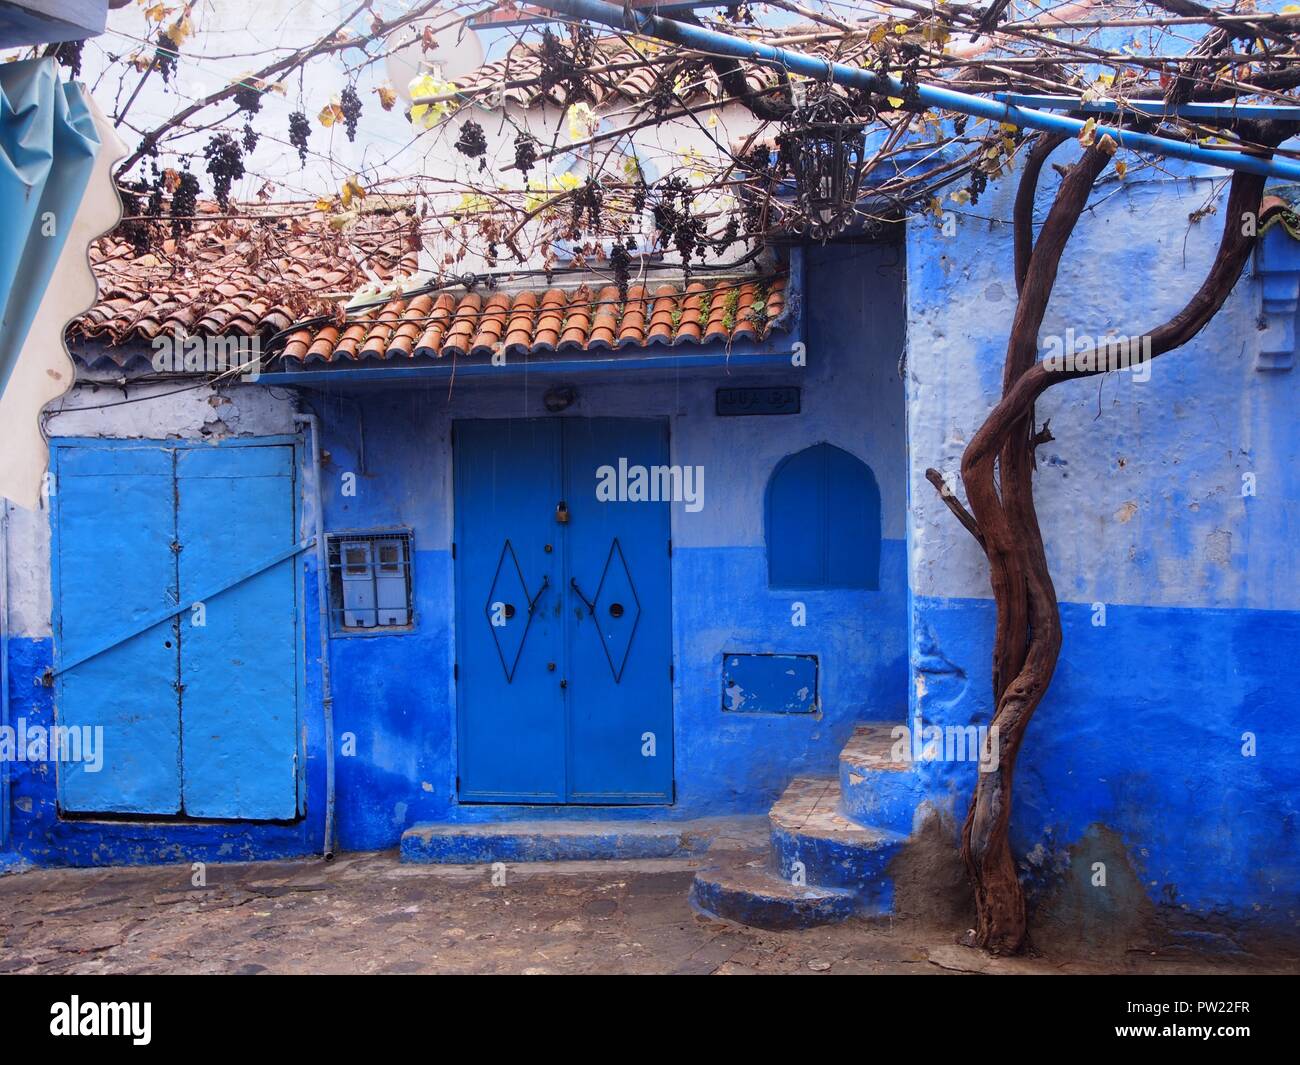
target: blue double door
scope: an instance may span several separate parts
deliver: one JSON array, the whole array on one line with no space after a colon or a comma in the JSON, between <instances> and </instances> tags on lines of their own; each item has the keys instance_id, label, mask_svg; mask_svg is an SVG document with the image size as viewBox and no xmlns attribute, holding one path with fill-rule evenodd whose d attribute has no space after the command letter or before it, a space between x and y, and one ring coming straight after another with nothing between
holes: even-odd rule
<instances>
[{"instance_id":1,"label":"blue double door","mask_svg":"<svg viewBox=\"0 0 1300 1065\"><path fill-rule=\"evenodd\" d=\"M55 583L56 715L59 726L102 736L102 765L70 760L58 764L58 806L66 813L183 816L204 819L289 820L299 814L297 606L293 552L296 546L294 446L215 446L146 442L59 444L54 450Z\"/></svg>"},{"instance_id":2,"label":"blue double door","mask_svg":"<svg viewBox=\"0 0 1300 1065\"><path fill-rule=\"evenodd\" d=\"M671 803L673 796L669 504L622 490L637 470L668 466L667 424L658 420L554 418L458 422L454 431L457 620L458 792L461 802L613 804Z\"/></svg>"}]
</instances>

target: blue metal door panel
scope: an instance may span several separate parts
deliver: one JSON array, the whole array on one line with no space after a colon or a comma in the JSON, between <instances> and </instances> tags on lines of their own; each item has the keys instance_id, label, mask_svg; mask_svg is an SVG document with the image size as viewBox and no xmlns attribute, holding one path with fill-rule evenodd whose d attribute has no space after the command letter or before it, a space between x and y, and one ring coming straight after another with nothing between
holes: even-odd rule
<instances>
[{"instance_id":1,"label":"blue metal door panel","mask_svg":"<svg viewBox=\"0 0 1300 1065\"><path fill-rule=\"evenodd\" d=\"M668 462L666 428L662 422L566 418L457 423L455 447L459 795L462 801L553 803L658 803L672 800L671 654L669 600L669 523L667 503L604 503L596 500L597 468L620 460L654 466Z\"/></svg>"},{"instance_id":2,"label":"blue metal door panel","mask_svg":"<svg viewBox=\"0 0 1300 1065\"><path fill-rule=\"evenodd\" d=\"M200 818L291 819L297 814L297 653L294 561L287 558L180 616L183 806L187 815ZM183 602L191 602L246 568L295 544L294 452L288 445L179 450L176 465L179 584Z\"/></svg>"},{"instance_id":3,"label":"blue metal door panel","mask_svg":"<svg viewBox=\"0 0 1300 1065\"><path fill-rule=\"evenodd\" d=\"M173 451L161 447L99 448L89 446L58 448L53 503L57 524L56 645L58 662L69 662L101 645L107 633L130 632L135 624L178 602L173 495ZM60 809L71 812L147 814L176 814L181 810L180 721L176 687L178 652L175 622L169 619L60 674L57 696L57 724L66 727L103 727L103 768L93 773L87 763L62 762L57 771Z\"/></svg>"},{"instance_id":4,"label":"blue metal door panel","mask_svg":"<svg viewBox=\"0 0 1300 1065\"><path fill-rule=\"evenodd\" d=\"M454 443L455 481L459 797L466 802L564 803L565 799L565 747L562 626L562 532L555 510L561 498L560 430L558 421L511 420L457 422Z\"/></svg>"},{"instance_id":5,"label":"blue metal door panel","mask_svg":"<svg viewBox=\"0 0 1300 1065\"><path fill-rule=\"evenodd\" d=\"M666 803L672 800L671 635L669 556L669 502L647 500L603 501L597 497L598 471L643 468L650 477L656 467L666 468L669 460L666 424L652 420L568 419L564 420L565 492L571 511L567 540L566 622L569 651L568 724L570 801L593 803Z\"/></svg>"}]
</instances>

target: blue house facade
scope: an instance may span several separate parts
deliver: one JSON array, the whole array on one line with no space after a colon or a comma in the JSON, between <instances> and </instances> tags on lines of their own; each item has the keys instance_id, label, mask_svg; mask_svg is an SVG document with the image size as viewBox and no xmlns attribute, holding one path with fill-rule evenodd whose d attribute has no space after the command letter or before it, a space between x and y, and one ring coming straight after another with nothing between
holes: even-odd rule
<instances>
[{"instance_id":1,"label":"blue house facade","mask_svg":"<svg viewBox=\"0 0 1300 1065\"><path fill-rule=\"evenodd\" d=\"M978 209L906 225L905 239L852 239L784 250L756 272L641 286L625 294L595 283L398 295L350 327L244 314L255 293L236 292L199 333L279 332L283 353L237 384L159 373L150 341L183 306L108 307L77 344L86 379L49 426L54 451L47 510L10 516L6 720L12 728L103 728L101 759L8 761L6 853L39 865L232 860L399 847L414 862L700 853L722 819L769 815L770 846L702 870L695 898L705 909L761 924L806 924L894 906L891 865L932 822L953 842L978 768L989 718L993 607L982 557L924 479L928 467L950 472L996 396L1014 293L1008 184L992 184ZM1294 320L1299 266L1289 237L1274 229L1217 320L1188 347L1135 374L1062 387L1043 402L1057 440L1040 454L1037 493L1067 636L1055 681L1030 730L1017 775L1015 845L1036 899L1075 890L1095 912L1155 904L1188 915L1295 925L1297 703L1286 667L1300 647L1295 550ZM1217 235L1186 216L1212 193L1209 175L1181 173L1121 184L1082 224L1049 318L1053 330L1138 333L1170 314L1196 285ZM1112 893L1087 892L1100 861Z\"/></svg>"},{"instance_id":2,"label":"blue house facade","mask_svg":"<svg viewBox=\"0 0 1300 1065\"><path fill-rule=\"evenodd\" d=\"M857 722L904 719L907 698L904 385L897 372L904 342L902 246L861 243L797 251L772 266L772 319L762 338L742 327L720 340L689 338L678 296L671 343L564 349L494 367L489 356L461 351L451 358L302 360L225 390L230 402L209 407L207 394L106 408L79 397L60 418L70 431L54 436L49 513L50 635L10 633L10 719L32 726L104 726L103 765L11 762L9 847L36 863L242 858L320 851L330 805L334 846L345 850L395 847L414 825L544 818L682 822L764 812L795 776L830 773ZM150 368L117 345L98 365ZM316 608L321 559L327 567L325 620ZM419 376L459 361L458 378ZM224 783L202 800L203 779ZM92 433L79 427L129 417Z\"/></svg>"}]
</instances>

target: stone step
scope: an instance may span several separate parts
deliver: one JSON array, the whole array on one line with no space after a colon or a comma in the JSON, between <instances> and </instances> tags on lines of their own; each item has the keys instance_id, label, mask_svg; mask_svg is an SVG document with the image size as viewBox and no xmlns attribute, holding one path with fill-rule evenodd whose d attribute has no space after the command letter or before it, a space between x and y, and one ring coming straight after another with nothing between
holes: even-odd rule
<instances>
[{"instance_id":1,"label":"stone step","mask_svg":"<svg viewBox=\"0 0 1300 1065\"><path fill-rule=\"evenodd\" d=\"M892 886L885 869L907 838L901 833L855 821L842 813L840 781L832 778L798 778L792 782L770 812L772 869L781 880L794 880L801 862L803 877L808 884L826 888L845 889L856 893L868 912L888 912L892 902Z\"/></svg>"},{"instance_id":2,"label":"stone step","mask_svg":"<svg viewBox=\"0 0 1300 1065\"><path fill-rule=\"evenodd\" d=\"M892 751L896 742L891 733L898 723L870 723L858 726L840 755L839 766L842 812L855 821L892 832L911 834L915 812L927 795L923 780L911 762L893 760Z\"/></svg>"},{"instance_id":3,"label":"stone step","mask_svg":"<svg viewBox=\"0 0 1300 1065\"><path fill-rule=\"evenodd\" d=\"M729 819L672 822L525 820L484 823L421 823L404 831L399 848L402 863L455 864L672 858L682 858L702 854L732 826Z\"/></svg>"},{"instance_id":4,"label":"stone step","mask_svg":"<svg viewBox=\"0 0 1300 1065\"><path fill-rule=\"evenodd\" d=\"M859 908L859 900L853 892L841 889L813 886L796 886L776 876L770 866L767 855L756 851L732 855L713 863L696 873L690 895L693 906L705 913L755 927L775 930L798 929L838 922L852 916Z\"/></svg>"},{"instance_id":5,"label":"stone step","mask_svg":"<svg viewBox=\"0 0 1300 1065\"><path fill-rule=\"evenodd\" d=\"M17 854L9 853L0 853L0 876L26 871L31 866L28 862Z\"/></svg>"}]
</instances>

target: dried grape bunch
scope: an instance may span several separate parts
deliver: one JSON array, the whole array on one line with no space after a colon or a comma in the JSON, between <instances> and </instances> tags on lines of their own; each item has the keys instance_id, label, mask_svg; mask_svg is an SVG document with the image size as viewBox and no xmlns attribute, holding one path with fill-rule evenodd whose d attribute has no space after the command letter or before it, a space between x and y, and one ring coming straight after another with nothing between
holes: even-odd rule
<instances>
[{"instance_id":1,"label":"dried grape bunch","mask_svg":"<svg viewBox=\"0 0 1300 1065\"><path fill-rule=\"evenodd\" d=\"M694 191L687 181L679 177L668 177L655 186L655 200L652 207L655 226L658 231L661 245L666 248L670 240L681 256L684 273L689 277L691 270L691 260L703 239L704 225L692 212Z\"/></svg>"},{"instance_id":2,"label":"dried grape bunch","mask_svg":"<svg viewBox=\"0 0 1300 1065\"><path fill-rule=\"evenodd\" d=\"M179 238L182 233L187 233L192 231L200 187L197 177L187 169L180 173L177 187L172 195L170 210L172 234L174 238Z\"/></svg>"},{"instance_id":3,"label":"dried grape bunch","mask_svg":"<svg viewBox=\"0 0 1300 1065\"><path fill-rule=\"evenodd\" d=\"M297 149L302 165L305 166L307 155L307 143L311 130L311 126L304 112L296 111L289 116L289 140L292 146Z\"/></svg>"},{"instance_id":4,"label":"dried grape bunch","mask_svg":"<svg viewBox=\"0 0 1300 1065\"><path fill-rule=\"evenodd\" d=\"M572 239L576 240L580 238L582 215L586 213L589 232L598 233L600 228L604 198L603 192L598 182L589 177L585 183L576 190L572 199L572 208L571 223Z\"/></svg>"},{"instance_id":5,"label":"dried grape bunch","mask_svg":"<svg viewBox=\"0 0 1300 1065\"><path fill-rule=\"evenodd\" d=\"M905 42L897 46L901 64L900 75L903 87L903 98L910 105L919 105L919 77L918 68L922 55L920 48L915 45Z\"/></svg>"},{"instance_id":6,"label":"dried grape bunch","mask_svg":"<svg viewBox=\"0 0 1300 1065\"><path fill-rule=\"evenodd\" d=\"M565 46L549 28L545 30L538 54L539 66L539 87L543 95L550 94L558 87L562 89L565 102L570 104L583 100L594 100L588 81L587 67L594 65L598 54L594 35L590 29L580 26L570 26L570 46Z\"/></svg>"},{"instance_id":7,"label":"dried grape bunch","mask_svg":"<svg viewBox=\"0 0 1300 1065\"><path fill-rule=\"evenodd\" d=\"M763 228L765 205L774 188L776 178L773 172L771 149L767 145L759 144L739 158L740 166L749 176L750 180L740 200L745 234L759 233Z\"/></svg>"},{"instance_id":8,"label":"dried grape bunch","mask_svg":"<svg viewBox=\"0 0 1300 1065\"><path fill-rule=\"evenodd\" d=\"M239 87L233 94L232 99L241 110L255 115L260 110L262 99L262 93L259 89L242 82Z\"/></svg>"},{"instance_id":9,"label":"dried grape bunch","mask_svg":"<svg viewBox=\"0 0 1300 1065\"><path fill-rule=\"evenodd\" d=\"M150 192L145 208L145 213L152 218L160 218L162 214L163 195L164 191L162 174L156 158L151 161L151 180L148 186Z\"/></svg>"},{"instance_id":10,"label":"dried grape bunch","mask_svg":"<svg viewBox=\"0 0 1300 1065\"><path fill-rule=\"evenodd\" d=\"M515 140L515 166L525 178L535 165L537 160L538 140L526 131L520 131Z\"/></svg>"},{"instance_id":11,"label":"dried grape bunch","mask_svg":"<svg viewBox=\"0 0 1300 1065\"><path fill-rule=\"evenodd\" d=\"M728 220L722 236L713 242L714 251L716 256L720 256L728 250L740 237L740 219L734 213Z\"/></svg>"},{"instance_id":12,"label":"dried grape bunch","mask_svg":"<svg viewBox=\"0 0 1300 1065\"><path fill-rule=\"evenodd\" d=\"M164 83L168 83L177 66L178 46L174 40L165 32L160 32L156 40L156 49L153 64L163 79Z\"/></svg>"},{"instance_id":13,"label":"dried grape bunch","mask_svg":"<svg viewBox=\"0 0 1300 1065\"><path fill-rule=\"evenodd\" d=\"M230 189L234 181L244 176L243 156L240 145L229 134L221 133L214 136L204 148L204 155L207 161L207 171L213 182L215 195L223 210L228 209Z\"/></svg>"},{"instance_id":14,"label":"dried grape bunch","mask_svg":"<svg viewBox=\"0 0 1300 1065\"><path fill-rule=\"evenodd\" d=\"M243 129L242 140L243 149L247 153L252 153L256 148L259 139L259 135L253 128L250 123L246 122Z\"/></svg>"},{"instance_id":15,"label":"dried grape bunch","mask_svg":"<svg viewBox=\"0 0 1300 1065\"><path fill-rule=\"evenodd\" d=\"M655 117L660 117L667 113L673 106L676 100L675 85L677 73L674 68L668 67L661 70L656 78L648 103L649 110Z\"/></svg>"},{"instance_id":16,"label":"dried grape bunch","mask_svg":"<svg viewBox=\"0 0 1300 1065\"><path fill-rule=\"evenodd\" d=\"M362 108L362 102L354 87L350 84L343 89L340 98L340 108L344 117L346 133L349 142L354 142L359 118Z\"/></svg>"},{"instance_id":17,"label":"dried grape bunch","mask_svg":"<svg viewBox=\"0 0 1300 1065\"><path fill-rule=\"evenodd\" d=\"M462 154L470 158L476 158L483 155L487 149L487 142L482 126L471 119L467 121L461 126L458 138L454 144L455 148Z\"/></svg>"},{"instance_id":18,"label":"dried grape bunch","mask_svg":"<svg viewBox=\"0 0 1300 1065\"><path fill-rule=\"evenodd\" d=\"M74 41L66 41L56 46L53 56L57 62L68 68L73 78L81 77L82 50L85 43L85 39Z\"/></svg>"},{"instance_id":19,"label":"dried grape bunch","mask_svg":"<svg viewBox=\"0 0 1300 1065\"><path fill-rule=\"evenodd\" d=\"M149 223L139 216L143 213L142 196L150 191L149 184L141 180L124 182L119 185L124 220L119 229L120 235L131 245L135 255L139 257L148 251L151 236Z\"/></svg>"},{"instance_id":20,"label":"dried grape bunch","mask_svg":"<svg viewBox=\"0 0 1300 1065\"><path fill-rule=\"evenodd\" d=\"M611 249L609 260L615 282L618 288L620 300L627 301L630 276L631 258L627 245L622 241L616 241Z\"/></svg>"}]
</instances>

